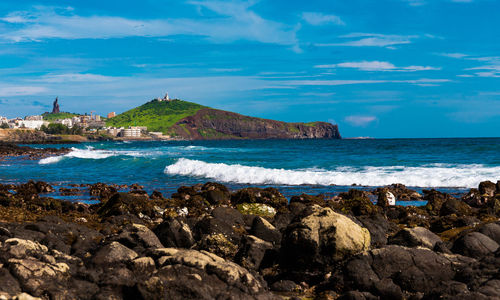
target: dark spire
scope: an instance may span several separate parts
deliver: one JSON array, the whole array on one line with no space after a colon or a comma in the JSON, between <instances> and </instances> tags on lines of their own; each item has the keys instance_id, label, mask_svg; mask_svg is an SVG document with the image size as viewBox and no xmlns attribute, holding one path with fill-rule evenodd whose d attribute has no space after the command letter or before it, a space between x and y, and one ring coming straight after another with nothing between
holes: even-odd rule
<instances>
[{"instance_id":1,"label":"dark spire","mask_svg":"<svg viewBox=\"0 0 500 300\"><path fill-rule=\"evenodd\" d=\"M60 111L58 101L58 97L56 97L55 101L53 103L53 108L52 113L59 113Z\"/></svg>"}]
</instances>

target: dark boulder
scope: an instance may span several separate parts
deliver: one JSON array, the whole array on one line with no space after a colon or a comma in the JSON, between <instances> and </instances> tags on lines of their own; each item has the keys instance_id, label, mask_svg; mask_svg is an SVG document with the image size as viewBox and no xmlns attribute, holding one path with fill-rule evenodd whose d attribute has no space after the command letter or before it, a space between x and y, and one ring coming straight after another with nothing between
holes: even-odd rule
<instances>
[{"instance_id":1,"label":"dark boulder","mask_svg":"<svg viewBox=\"0 0 500 300\"><path fill-rule=\"evenodd\" d=\"M416 227L414 228L406 228L401 230L394 236L390 238L389 243L393 244L410 247L414 247L421 246L426 247L433 250L436 244L443 241L439 237L426 228L420 227Z\"/></svg>"},{"instance_id":2,"label":"dark boulder","mask_svg":"<svg viewBox=\"0 0 500 300\"><path fill-rule=\"evenodd\" d=\"M316 196L304 194L302 194L298 196L292 196L290 199L290 203L298 202L308 206L316 204L317 205L324 206L326 205L326 201L323 195L318 195Z\"/></svg>"},{"instance_id":3,"label":"dark boulder","mask_svg":"<svg viewBox=\"0 0 500 300\"><path fill-rule=\"evenodd\" d=\"M439 216L444 216L454 214L458 216L464 216L471 215L472 211L471 207L466 203L463 201L453 198L448 198L442 205L439 211Z\"/></svg>"},{"instance_id":4,"label":"dark boulder","mask_svg":"<svg viewBox=\"0 0 500 300\"><path fill-rule=\"evenodd\" d=\"M485 181L480 183L478 189L481 196L491 197L494 196L497 188L496 189L496 184L490 181Z\"/></svg>"},{"instance_id":5,"label":"dark boulder","mask_svg":"<svg viewBox=\"0 0 500 300\"><path fill-rule=\"evenodd\" d=\"M104 218L112 216L127 215L133 215L138 217L141 219L153 220L154 219L162 216L159 210L156 209L153 201L149 200L148 195L136 195L128 193L116 193L106 202L99 208L97 212L100 216Z\"/></svg>"},{"instance_id":6,"label":"dark boulder","mask_svg":"<svg viewBox=\"0 0 500 300\"><path fill-rule=\"evenodd\" d=\"M357 218L362 224L370 232L371 240L371 247L381 247L387 244L387 238L399 230L396 224L387 220L383 215L379 214L373 214L375 215L363 216L358 216Z\"/></svg>"},{"instance_id":7,"label":"dark boulder","mask_svg":"<svg viewBox=\"0 0 500 300\"><path fill-rule=\"evenodd\" d=\"M212 205L230 205L230 193L228 189L223 185L218 183L212 182L206 182L201 188L201 192L204 198Z\"/></svg>"},{"instance_id":8,"label":"dark boulder","mask_svg":"<svg viewBox=\"0 0 500 300\"><path fill-rule=\"evenodd\" d=\"M195 242L192 231L191 230L187 223L180 218L172 218L170 217L160 224L154 229L154 232L165 247L171 247L190 248Z\"/></svg>"},{"instance_id":9,"label":"dark boulder","mask_svg":"<svg viewBox=\"0 0 500 300\"><path fill-rule=\"evenodd\" d=\"M281 233L269 222L265 219L261 217L254 217L252 225L250 232L253 235L259 238L272 243L274 245L279 245L281 242Z\"/></svg>"},{"instance_id":10,"label":"dark boulder","mask_svg":"<svg viewBox=\"0 0 500 300\"><path fill-rule=\"evenodd\" d=\"M480 228L479 232L487 236L493 240L497 243L500 244L500 225L496 223L488 223L490 224L486 224Z\"/></svg>"},{"instance_id":11,"label":"dark boulder","mask_svg":"<svg viewBox=\"0 0 500 300\"><path fill-rule=\"evenodd\" d=\"M235 262L236 262L247 269L252 270L258 270L265 256L267 251L273 248L272 244L256 237L251 235L246 235L242 240L241 246L238 252L235 257Z\"/></svg>"},{"instance_id":12,"label":"dark boulder","mask_svg":"<svg viewBox=\"0 0 500 300\"><path fill-rule=\"evenodd\" d=\"M479 258L492 254L499 249L499 244L487 236L479 232L471 232L461 237L455 241L451 250L456 253L471 257Z\"/></svg>"}]
</instances>

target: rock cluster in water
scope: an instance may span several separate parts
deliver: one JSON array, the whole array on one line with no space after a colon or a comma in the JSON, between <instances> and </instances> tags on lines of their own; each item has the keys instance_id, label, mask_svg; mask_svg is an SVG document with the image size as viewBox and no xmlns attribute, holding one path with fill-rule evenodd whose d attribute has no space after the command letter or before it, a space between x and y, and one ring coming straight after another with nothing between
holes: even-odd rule
<instances>
[{"instance_id":1,"label":"rock cluster in water","mask_svg":"<svg viewBox=\"0 0 500 300\"><path fill-rule=\"evenodd\" d=\"M57 155L62 155L71 151L67 148L35 148L24 146L19 146L15 144L11 143L3 142L0 141L0 160L10 157L24 157L28 159L40 159L46 157Z\"/></svg>"},{"instance_id":2,"label":"rock cluster in water","mask_svg":"<svg viewBox=\"0 0 500 300\"><path fill-rule=\"evenodd\" d=\"M138 185L127 186L128 192L118 192L120 187L100 183L63 189L67 194L77 194L84 189L100 200L98 204L89 205L50 198L43 195L55 191L54 187L46 183L30 181L20 185L0 185L0 299L130 299L432 299L492 299L500 297L500 183L484 182L460 199L434 190L424 191L423 196L399 185L378 189L379 201L375 206L365 192L354 189L330 199L323 196L299 195L288 200L274 188L247 188L232 193L223 185L215 183L180 188L171 198L166 198L159 192L147 193ZM423 207L388 206L388 192L399 198L422 198L429 202Z\"/></svg>"}]
</instances>

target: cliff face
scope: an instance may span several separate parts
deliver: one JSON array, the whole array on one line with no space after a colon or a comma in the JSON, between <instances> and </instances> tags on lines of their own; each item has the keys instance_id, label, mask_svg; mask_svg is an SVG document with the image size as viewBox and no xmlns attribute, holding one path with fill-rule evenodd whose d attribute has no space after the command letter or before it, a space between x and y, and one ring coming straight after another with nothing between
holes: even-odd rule
<instances>
[{"instance_id":1,"label":"cliff face","mask_svg":"<svg viewBox=\"0 0 500 300\"><path fill-rule=\"evenodd\" d=\"M232 139L237 138L260 139L339 139L341 138L337 125L333 125L325 122L303 123L289 123L240 115L236 113L207 108L202 108L196 114L184 118L177 122L172 128L176 135L183 138L200 140L209 139Z\"/></svg>"}]
</instances>

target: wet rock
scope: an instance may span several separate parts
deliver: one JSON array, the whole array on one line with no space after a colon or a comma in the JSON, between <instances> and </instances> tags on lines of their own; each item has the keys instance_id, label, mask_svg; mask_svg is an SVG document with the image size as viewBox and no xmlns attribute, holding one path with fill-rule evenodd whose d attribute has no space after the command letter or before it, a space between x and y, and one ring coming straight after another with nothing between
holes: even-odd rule
<instances>
[{"instance_id":1,"label":"wet rock","mask_svg":"<svg viewBox=\"0 0 500 300\"><path fill-rule=\"evenodd\" d=\"M99 198L101 201L105 201L109 199L116 193L117 193L117 189L115 187L101 183L96 183L89 186L89 192L91 196L95 196Z\"/></svg>"},{"instance_id":2,"label":"wet rock","mask_svg":"<svg viewBox=\"0 0 500 300\"><path fill-rule=\"evenodd\" d=\"M478 188L480 195L488 197L490 197L494 196L497 189L496 186L496 184L490 181L485 181L480 183Z\"/></svg>"},{"instance_id":3,"label":"wet rock","mask_svg":"<svg viewBox=\"0 0 500 300\"><path fill-rule=\"evenodd\" d=\"M206 235L221 234L230 241L235 244L238 244L242 234L239 230L235 232L235 228L241 228L239 227L235 227L219 219L214 218L210 216L207 216L197 222L193 229L194 236L196 240L201 240L202 237Z\"/></svg>"},{"instance_id":4,"label":"wet rock","mask_svg":"<svg viewBox=\"0 0 500 300\"><path fill-rule=\"evenodd\" d=\"M273 248L272 244L256 237L251 235L246 235L242 241L242 245L235 258L235 262L236 262L247 269L252 270L258 270L265 255L267 251Z\"/></svg>"},{"instance_id":5,"label":"wet rock","mask_svg":"<svg viewBox=\"0 0 500 300\"><path fill-rule=\"evenodd\" d=\"M178 299L188 297L194 299L224 299L228 298L239 299L276 299L277 297L266 291L266 284L260 279L251 274L250 272L236 264L225 260L211 253L203 251L174 249L173 248L155 249L155 257L157 257L157 263L161 267L158 271L158 279L153 280L146 285L141 285L141 290L148 290L147 296L151 298Z\"/></svg>"},{"instance_id":6,"label":"wet rock","mask_svg":"<svg viewBox=\"0 0 500 300\"><path fill-rule=\"evenodd\" d=\"M431 249L435 247L436 243L443 242L440 238L429 230L425 228L421 227L416 227L414 228L406 228L398 232L395 236L390 239L390 243L393 244L410 247L422 246Z\"/></svg>"},{"instance_id":7,"label":"wet rock","mask_svg":"<svg viewBox=\"0 0 500 300\"><path fill-rule=\"evenodd\" d=\"M350 291L348 292L347 292L337 299L342 300L379 300L379 298L368 292Z\"/></svg>"},{"instance_id":8,"label":"wet rock","mask_svg":"<svg viewBox=\"0 0 500 300\"><path fill-rule=\"evenodd\" d=\"M322 208L318 206L311 207L313 213L297 222L290 224L285 231L282 241L282 251L284 264L289 267L299 267L306 268L326 264L363 251L368 249L370 245L370 235L367 229L361 227L345 216L334 212L329 208Z\"/></svg>"},{"instance_id":9,"label":"wet rock","mask_svg":"<svg viewBox=\"0 0 500 300\"><path fill-rule=\"evenodd\" d=\"M471 257L478 258L494 253L499 248L499 244L494 241L487 236L481 233L477 232L471 232L461 237L455 241L451 250L456 253Z\"/></svg>"},{"instance_id":10,"label":"wet rock","mask_svg":"<svg viewBox=\"0 0 500 300\"><path fill-rule=\"evenodd\" d=\"M123 245L117 242L112 242L103 247L93 256L92 260L94 264L99 265L112 265L117 263L121 263L130 261L136 258L138 255L137 253Z\"/></svg>"},{"instance_id":11,"label":"wet rock","mask_svg":"<svg viewBox=\"0 0 500 300\"><path fill-rule=\"evenodd\" d=\"M269 222L265 219L261 217L254 217L252 225L250 232L253 235L259 238L272 243L274 245L279 245L281 242L281 233Z\"/></svg>"},{"instance_id":12,"label":"wet rock","mask_svg":"<svg viewBox=\"0 0 500 300\"><path fill-rule=\"evenodd\" d=\"M440 192L433 189L431 190L423 190L424 195L422 199L427 201L427 203L425 207L431 214L435 215L439 215L442 206L447 200L452 198L450 195L443 193Z\"/></svg>"},{"instance_id":13,"label":"wet rock","mask_svg":"<svg viewBox=\"0 0 500 300\"><path fill-rule=\"evenodd\" d=\"M157 209L155 207L154 202L148 199L147 195L137 195L126 193L116 193L106 202L101 206L97 212L100 216L104 218L112 216L126 215L129 214L137 216L141 219L145 219L145 217L150 220L161 216Z\"/></svg>"},{"instance_id":14,"label":"wet rock","mask_svg":"<svg viewBox=\"0 0 500 300\"><path fill-rule=\"evenodd\" d=\"M162 193L158 191L154 190L150 196L150 199L157 200L161 200L165 199Z\"/></svg>"},{"instance_id":15,"label":"wet rock","mask_svg":"<svg viewBox=\"0 0 500 300\"><path fill-rule=\"evenodd\" d=\"M154 232L165 247L171 247L190 248L195 242L192 232L190 228L182 219L178 218L168 218L154 229Z\"/></svg>"},{"instance_id":16,"label":"wet rock","mask_svg":"<svg viewBox=\"0 0 500 300\"><path fill-rule=\"evenodd\" d=\"M211 205L230 205L230 193L228 189L224 185L217 183L211 182L207 182L202 186L201 190L204 197Z\"/></svg>"},{"instance_id":17,"label":"wet rock","mask_svg":"<svg viewBox=\"0 0 500 300\"><path fill-rule=\"evenodd\" d=\"M377 205L378 206L384 208L390 206L392 206L396 204L396 199L393 193L391 193L386 187L385 189L381 189L378 194Z\"/></svg>"},{"instance_id":18,"label":"wet rock","mask_svg":"<svg viewBox=\"0 0 500 300\"><path fill-rule=\"evenodd\" d=\"M276 209L284 208L288 205L288 201L277 189L273 188L266 188L264 189L251 187L249 188L242 189L236 192L231 195L231 201L233 204L254 203L260 203L268 205Z\"/></svg>"}]
</instances>

